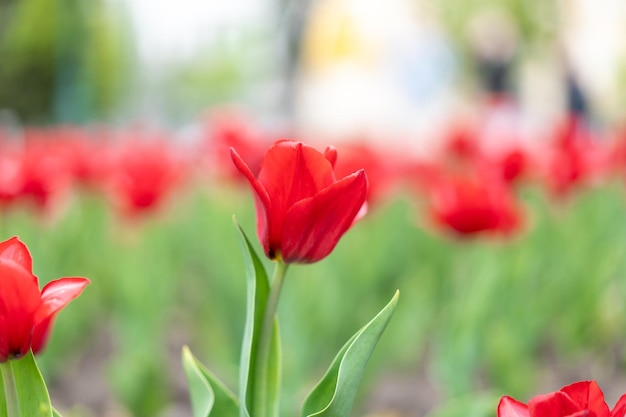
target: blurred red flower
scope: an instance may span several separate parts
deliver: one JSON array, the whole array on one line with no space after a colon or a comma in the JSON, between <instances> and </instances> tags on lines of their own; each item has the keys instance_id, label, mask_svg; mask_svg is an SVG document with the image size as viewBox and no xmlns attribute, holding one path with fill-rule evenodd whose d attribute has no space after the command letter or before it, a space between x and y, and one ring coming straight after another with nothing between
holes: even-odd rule
<instances>
[{"instance_id":1,"label":"blurred red flower","mask_svg":"<svg viewBox=\"0 0 626 417\"><path fill-rule=\"evenodd\" d=\"M83 278L62 278L50 282L40 291L37 277L32 273L32 259L27 248L16 236L0 243L0 362L18 358L26 354L30 349L36 354L45 346L54 318L58 312L81 293L90 280Z\"/></svg>"},{"instance_id":2,"label":"blurred red flower","mask_svg":"<svg viewBox=\"0 0 626 417\"><path fill-rule=\"evenodd\" d=\"M0 204L2 208L9 206L17 200L24 186L24 181L22 173L22 159L21 154L11 147L4 145L0 151Z\"/></svg>"},{"instance_id":3,"label":"blurred red flower","mask_svg":"<svg viewBox=\"0 0 626 417\"><path fill-rule=\"evenodd\" d=\"M229 179L240 179L239 173L228 161L227 156L231 148L235 148L247 163L253 173L257 175L266 150L272 145L276 137L264 131L249 118L237 112L224 110L210 115L206 125L205 147L210 158L209 162L213 170Z\"/></svg>"},{"instance_id":4,"label":"blurred red flower","mask_svg":"<svg viewBox=\"0 0 626 417\"><path fill-rule=\"evenodd\" d=\"M604 143L585 125L575 118L568 118L557 125L546 145L540 152L537 159L540 163L540 168L551 192L555 195L561 197L568 195L578 186L602 180L612 169L612 164L610 148Z\"/></svg>"},{"instance_id":5,"label":"blurred red flower","mask_svg":"<svg viewBox=\"0 0 626 417\"><path fill-rule=\"evenodd\" d=\"M528 168L529 162L529 155L518 135L513 131L499 131L495 137L487 136L477 125L466 122L453 125L446 134L444 138L442 153L440 157L440 163L455 169L490 171L498 175L506 182L513 183L522 178Z\"/></svg>"},{"instance_id":6,"label":"blurred red flower","mask_svg":"<svg viewBox=\"0 0 626 417\"><path fill-rule=\"evenodd\" d=\"M254 191L257 217L257 233L266 254L270 259L279 259L287 263L310 263L318 261L330 254L343 234L348 230L364 207L367 193L367 178L364 170L357 171L339 180L336 179L333 166L338 154L333 148L328 148L323 154L301 142L289 141L278 141L266 153L257 178L249 167L234 149L231 149L232 158L236 167L248 180Z\"/></svg>"},{"instance_id":7,"label":"blurred red flower","mask_svg":"<svg viewBox=\"0 0 626 417\"><path fill-rule=\"evenodd\" d=\"M106 174L106 166L110 144L105 141L108 139L108 132L98 129L92 129L88 131L84 129L75 127L62 127L56 129L54 136L51 138L64 156L65 162L74 181L77 185L96 189L101 187Z\"/></svg>"},{"instance_id":8,"label":"blurred red flower","mask_svg":"<svg viewBox=\"0 0 626 417\"><path fill-rule=\"evenodd\" d=\"M521 224L521 211L518 207L511 190L501 178L491 175L462 176L447 172L433 176L427 192L431 216L437 225L450 230L461 236L471 235L483 232L490 232L507 234L519 228Z\"/></svg>"},{"instance_id":9,"label":"blurred red flower","mask_svg":"<svg viewBox=\"0 0 626 417\"><path fill-rule=\"evenodd\" d=\"M498 417L599 417L623 417L626 413L626 394L620 398L614 408L611 411L605 401L603 392L595 381L580 381L564 387L558 391L533 397L527 405L507 396L502 397L499 403L497 413Z\"/></svg>"},{"instance_id":10,"label":"blurred red flower","mask_svg":"<svg viewBox=\"0 0 626 417\"><path fill-rule=\"evenodd\" d=\"M118 148L110 151L106 182L110 192L123 213L131 217L156 208L171 194L184 178L186 173L186 166L182 157L176 153L176 149L164 140L141 140L134 136L123 141Z\"/></svg>"},{"instance_id":11,"label":"blurred red flower","mask_svg":"<svg viewBox=\"0 0 626 417\"><path fill-rule=\"evenodd\" d=\"M497 171L499 171L504 181L509 182L513 182L522 177L528 167L529 161L529 155L520 147L511 147L496 156L493 162L496 167Z\"/></svg>"},{"instance_id":12,"label":"blurred red flower","mask_svg":"<svg viewBox=\"0 0 626 417\"><path fill-rule=\"evenodd\" d=\"M368 185L368 205L381 201L399 184L403 176L416 163L405 156L395 155L381 147L379 148L365 142L344 143L337 148L340 155L334 165L335 174L339 177L348 175L360 169L364 169L367 173Z\"/></svg>"},{"instance_id":13,"label":"blurred red flower","mask_svg":"<svg viewBox=\"0 0 626 417\"><path fill-rule=\"evenodd\" d=\"M2 144L0 163L0 171L3 175L0 185L0 199L4 204L20 201L27 201L33 204L38 209L47 210L57 202L69 189L71 185L71 172L63 150L53 138L51 130L30 128L25 130L23 140L12 143L6 142Z\"/></svg>"}]
</instances>

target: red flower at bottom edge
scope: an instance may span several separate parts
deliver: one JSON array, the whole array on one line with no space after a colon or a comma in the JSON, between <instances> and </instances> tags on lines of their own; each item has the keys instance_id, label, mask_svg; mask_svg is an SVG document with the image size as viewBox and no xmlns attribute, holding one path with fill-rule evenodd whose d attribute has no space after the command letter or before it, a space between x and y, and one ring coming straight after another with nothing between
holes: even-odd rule
<instances>
[{"instance_id":1,"label":"red flower at bottom edge","mask_svg":"<svg viewBox=\"0 0 626 417\"><path fill-rule=\"evenodd\" d=\"M497 413L497 417L565 417L569 416L576 417L624 417L626 413L626 394L620 398L614 408L611 411L605 401L603 392L595 381L580 381L564 387L557 391L532 398L527 405L507 396L502 397L499 403Z\"/></svg>"}]
</instances>

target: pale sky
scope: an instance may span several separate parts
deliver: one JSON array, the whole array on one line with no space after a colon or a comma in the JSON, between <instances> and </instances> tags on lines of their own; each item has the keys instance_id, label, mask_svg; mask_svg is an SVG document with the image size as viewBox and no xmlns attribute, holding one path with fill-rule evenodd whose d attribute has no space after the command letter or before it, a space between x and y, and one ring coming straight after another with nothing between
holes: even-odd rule
<instances>
[{"instance_id":1,"label":"pale sky","mask_svg":"<svg viewBox=\"0 0 626 417\"><path fill-rule=\"evenodd\" d=\"M211 39L219 32L250 24L259 24L271 11L271 0L124 0L124 6L131 15L135 27L139 52L143 57L149 60L158 59L164 57L185 57L193 53L198 44Z\"/></svg>"}]
</instances>

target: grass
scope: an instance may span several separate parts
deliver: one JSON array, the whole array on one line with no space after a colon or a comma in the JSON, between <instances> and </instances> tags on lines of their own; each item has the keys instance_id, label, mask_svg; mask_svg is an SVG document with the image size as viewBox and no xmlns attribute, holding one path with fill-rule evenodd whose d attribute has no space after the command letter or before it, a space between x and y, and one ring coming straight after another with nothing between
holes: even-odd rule
<instances>
[{"instance_id":1,"label":"grass","mask_svg":"<svg viewBox=\"0 0 626 417\"><path fill-rule=\"evenodd\" d=\"M418 202L401 194L376 207L348 233L328 258L314 265L291 267L279 308L284 352L284 415L295 415L304 396L322 374L343 342L387 302L397 288L402 292L398 309L368 368L363 394L373 387L377 376L425 371L445 403L480 392L524 398L542 391L550 369L558 368L565 376L579 368L582 358L595 358L602 366L591 369L587 378L600 380L624 369L623 330L626 326L626 229L623 184L610 184L580 191L565 202L555 202L535 187L520 190L527 213L525 229L508 240L485 238L460 240L424 227ZM81 366L103 365L105 385L93 385L93 390L109 389L111 401L121 403L133 416L155 416L176 401L181 401L178 358L183 344L189 344L198 357L235 390L245 302L243 267L231 219L234 213L251 238L255 229L252 199L247 189L215 184L196 185L179 193L161 212L132 222L118 218L98 195L82 194L71 200L55 220L44 220L26 208L7 211L2 227L5 239L16 234L31 248L35 270L42 283L62 276L87 276L93 284L58 317L48 348L38 360L51 386L63 392L63 374L72 370L74 378L81 379ZM90 406L68 392L72 404ZM552 390L574 381L562 380ZM91 415L85 411L75 411L75 415Z\"/></svg>"}]
</instances>

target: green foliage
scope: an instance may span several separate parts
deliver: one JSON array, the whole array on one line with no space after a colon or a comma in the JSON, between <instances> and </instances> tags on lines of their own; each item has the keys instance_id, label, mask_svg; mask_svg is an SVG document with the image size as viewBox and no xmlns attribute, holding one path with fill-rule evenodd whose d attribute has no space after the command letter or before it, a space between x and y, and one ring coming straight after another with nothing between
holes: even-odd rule
<instances>
[{"instance_id":1,"label":"green foliage","mask_svg":"<svg viewBox=\"0 0 626 417\"><path fill-rule=\"evenodd\" d=\"M617 183L580 191L566 201L553 201L539 189L529 187L521 192L527 214L525 231L509 240L482 238L463 241L419 227L420 212L403 197L372 207L370 213L347 233L330 256L318 264L291 267L279 306L284 363L281 415L297 415L306 394L321 377L339 347L399 287L403 299L369 363L362 392L367 392L378 375L415 373L424 366L443 402L473 394L480 387L522 399L537 393L537 384L555 379L554 371L565 372L570 384L572 376L599 379L624 370L621 349L626 318L623 300L626 295L626 231L623 184ZM86 194L67 202L66 210L53 219L42 219L25 207L5 213L1 228L4 238L18 234L32 251L35 272L43 283L62 276L83 275L93 280L88 290L58 315L48 347L37 360L47 381L62 390L60 375L69 374L74 381L87 369L111 369L97 389L113 389L118 402L136 417L156 415L175 400L176 387L171 377L180 371L179 353L183 345L190 345L228 387L236 386L242 334L246 318L244 269L230 218L235 212L245 230L255 230L253 204L248 190L204 183L181 193L164 210L133 223L118 219L99 197ZM356 395L355 414L366 412L366 397ZM67 394L78 407L83 400ZM256 238L249 243L260 253ZM266 268L271 264L263 258L259 260Z\"/></svg>"},{"instance_id":2,"label":"green foliage","mask_svg":"<svg viewBox=\"0 0 626 417\"><path fill-rule=\"evenodd\" d=\"M492 393L482 393L478 394L473 394L457 398L438 407L427 415L427 417L458 417L462 416L467 417L493 417L500 397Z\"/></svg>"},{"instance_id":3,"label":"green foliage","mask_svg":"<svg viewBox=\"0 0 626 417\"><path fill-rule=\"evenodd\" d=\"M248 417L258 411L258 415L273 417L278 415L280 392L281 355L278 322L275 317L274 321L266 369L259 359L264 360L259 355L262 327L270 293L270 283L264 268L253 247L240 226L236 224L241 250L244 258L247 286L246 308L247 312L242 345L240 367L240 387L241 417ZM257 395L259 391L261 396Z\"/></svg>"},{"instance_id":4,"label":"green foliage","mask_svg":"<svg viewBox=\"0 0 626 417\"><path fill-rule=\"evenodd\" d=\"M56 26L55 21L56 11L54 2L47 0L24 0L3 6L0 29L0 98L0 108L12 109L28 120L37 122L50 121L52 108L55 64L55 36Z\"/></svg>"},{"instance_id":5,"label":"green foliage","mask_svg":"<svg viewBox=\"0 0 626 417\"><path fill-rule=\"evenodd\" d=\"M0 108L11 109L24 123L82 122L108 116L121 92L122 75L125 68L125 52L121 46L124 30L118 26L110 8L104 1L79 2L63 0L21 0L13 3L0 5L0 93Z\"/></svg>"},{"instance_id":6,"label":"green foliage","mask_svg":"<svg viewBox=\"0 0 626 417\"><path fill-rule=\"evenodd\" d=\"M255 88L261 81L266 81L276 69L275 57L271 55L269 34L259 28L248 27L238 31L236 36L229 32L220 34L210 42L200 45L197 52L189 57L180 57L176 60L165 62L159 70L160 82L159 93L162 98L159 104L171 120L188 120L189 116L202 113L211 106L240 101L254 103L260 100Z\"/></svg>"},{"instance_id":7,"label":"green foliage","mask_svg":"<svg viewBox=\"0 0 626 417\"><path fill-rule=\"evenodd\" d=\"M28 416L37 417L52 417L59 414L54 413L50 401L47 388L35 361L33 354L30 352L18 360L13 360L0 364L2 372L0 380L0 417ZM15 397L11 395L5 395L5 390L8 386L12 386ZM13 409L10 400L11 397L15 398L17 409Z\"/></svg>"},{"instance_id":8,"label":"green foliage","mask_svg":"<svg viewBox=\"0 0 626 417\"><path fill-rule=\"evenodd\" d=\"M188 348L184 346L182 356L182 361L189 385L189 389L194 417L209 417L213 412L213 416L228 417L239 417L239 404L236 397L213 375L193 356Z\"/></svg>"},{"instance_id":9,"label":"green foliage","mask_svg":"<svg viewBox=\"0 0 626 417\"><path fill-rule=\"evenodd\" d=\"M375 347L393 314L398 300L399 292L396 293L389 304L373 319L353 336L341 349L325 375L308 397L304 404L302 415L308 417L349 417L364 370Z\"/></svg>"}]
</instances>

